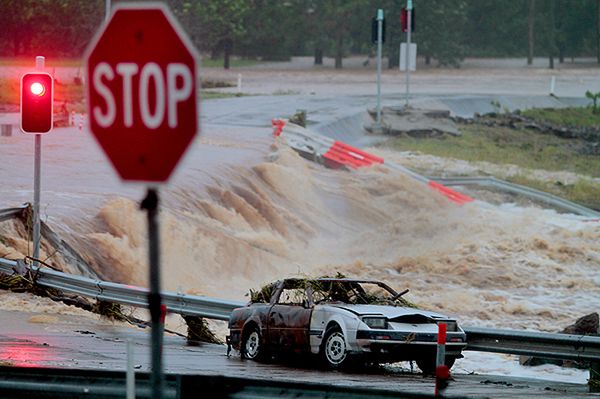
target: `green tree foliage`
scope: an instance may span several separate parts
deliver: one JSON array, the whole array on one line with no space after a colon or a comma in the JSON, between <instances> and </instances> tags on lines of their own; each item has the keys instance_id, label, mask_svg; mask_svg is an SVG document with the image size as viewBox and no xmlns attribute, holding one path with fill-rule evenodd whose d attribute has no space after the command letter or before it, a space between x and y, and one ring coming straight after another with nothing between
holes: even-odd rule
<instances>
[{"instance_id":1,"label":"green tree foliage","mask_svg":"<svg viewBox=\"0 0 600 399\"><path fill-rule=\"evenodd\" d=\"M201 50L210 51L212 56L216 56L222 53L224 57L224 68L228 70L230 63L230 57L233 53L235 43L248 32L243 22L253 4L246 0L199 0L193 1L171 0L170 5L185 27L194 42Z\"/></svg>"},{"instance_id":2,"label":"green tree foliage","mask_svg":"<svg viewBox=\"0 0 600 399\"><path fill-rule=\"evenodd\" d=\"M467 16L464 34L470 55L489 56L526 55L528 32L527 16L529 4L527 0L501 1L493 0L468 0L466 7Z\"/></svg>"},{"instance_id":3,"label":"green tree foliage","mask_svg":"<svg viewBox=\"0 0 600 399\"><path fill-rule=\"evenodd\" d=\"M269 60L285 60L294 55L314 55L317 65L323 56L334 57L337 69L342 67L344 57L349 54L375 54L375 48L370 39L371 21L379 7L385 12L387 35L383 50L388 57L390 67L397 66L400 41L405 41L405 35L400 30L400 12L408 0L165 0L201 52L215 57L223 55L226 69L231 55ZM439 65L458 66L465 56L514 56L524 57L528 55L528 19L530 0L413 0L416 17L416 31L413 35L419 54ZM33 56L37 54L52 56L80 56L104 17L104 0L0 0L0 55ZM535 0L533 32L535 56L548 56L552 65L556 57L561 62L571 57L600 55L600 0Z\"/></svg>"},{"instance_id":4,"label":"green tree foliage","mask_svg":"<svg viewBox=\"0 0 600 399\"><path fill-rule=\"evenodd\" d=\"M33 56L42 54L48 56L61 56L80 55L104 18L104 2L100 0L83 1L79 0L0 0L0 52L5 55L22 56Z\"/></svg>"},{"instance_id":5,"label":"green tree foliage","mask_svg":"<svg viewBox=\"0 0 600 399\"><path fill-rule=\"evenodd\" d=\"M306 41L305 34L305 20L309 15L310 7L303 1L253 0L251 10L246 15L243 22L247 32L240 40L239 54L245 57L256 58L260 57L264 60L275 61L288 60L292 54L303 54L306 50L304 46Z\"/></svg>"},{"instance_id":6,"label":"green tree foliage","mask_svg":"<svg viewBox=\"0 0 600 399\"><path fill-rule=\"evenodd\" d=\"M414 2L416 21L414 40L418 45L418 53L425 56L428 61L432 58L437 60L439 66L453 66L458 67L466 54L467 47L464 38L465 27L467 26L467 0L455 0L451 2L443 0L421 0Z\"/></svg>"},{"instance_id":7,"label":"green tree foliage","mask_svg":"<svg viewBox=\"0 0 600 399\"><path fill-rule=\"evenodd\" d=\"M358 42L365 45L370 39L370 23L372 13L368 14L370 9L375 13L376 7L369 8L369 0L322 0L318 1L314 1L312 5L313 23L315 28L313 38L314 42L327 54L335 58L335 68L342 68L343 64L343 58L351 48L356 47Z\"/></svg>"}]
</instances>

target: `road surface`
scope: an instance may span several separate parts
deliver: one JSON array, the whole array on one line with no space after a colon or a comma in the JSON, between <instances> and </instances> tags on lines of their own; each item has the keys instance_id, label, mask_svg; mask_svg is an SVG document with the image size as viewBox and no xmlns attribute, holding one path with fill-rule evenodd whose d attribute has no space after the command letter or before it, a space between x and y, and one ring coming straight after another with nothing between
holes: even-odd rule
<instances>
[{"instance_id":1,"label":"road surface","mask_svg":"<svg viewBox=\"0 0 600 399\"><path fill-rule=\"evenodd\" d=\"M126 344L129 339L134 345L134 365L138 371L148 371L150 361L149 330L87 317L0 311L0 323L5 326L0 334L0 357L5 364L27 367L50 367L124 371L126 367ZM225 345L201 344L194 346L188 345L185 338L176 335L166 334L165 339L164 356L165 372L172 374L197 375L219 375L287 381L320 383L343 386L395 390L400 392L425 393L434 391L434 378L424 377L417 371L413 372L391 368L381 368L360 372L343 372L312 369L310 365L287 364L263 364L242 360L235 352L228 358ZM587 386L582 384L570 384L548 381L484 375L453 374L454 379L446 391L447 395L464 395L476 397L511 398L546 397L565 398L582 398L598 396L587 393Z\"/></svg>"}]
</instances>

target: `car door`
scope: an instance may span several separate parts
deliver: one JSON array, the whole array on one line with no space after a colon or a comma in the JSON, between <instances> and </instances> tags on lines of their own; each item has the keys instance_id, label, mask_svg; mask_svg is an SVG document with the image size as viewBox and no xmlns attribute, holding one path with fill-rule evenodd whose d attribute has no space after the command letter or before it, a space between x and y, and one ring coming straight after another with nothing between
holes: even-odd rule
<instances>
[{"instance_id":1,"label":"car door","mask_svg":"<svg viewBox=\"0 0 600 399\"><path fill-rule=\"evenodd\" d=\"M268 319L269 341L271 348L281 351L285 351L304 352L309 351L309 328L312 310L305 290L297 288L288 288L284 286L277 300L272 306L269 312Z\"/></svg>"}]
</instances>

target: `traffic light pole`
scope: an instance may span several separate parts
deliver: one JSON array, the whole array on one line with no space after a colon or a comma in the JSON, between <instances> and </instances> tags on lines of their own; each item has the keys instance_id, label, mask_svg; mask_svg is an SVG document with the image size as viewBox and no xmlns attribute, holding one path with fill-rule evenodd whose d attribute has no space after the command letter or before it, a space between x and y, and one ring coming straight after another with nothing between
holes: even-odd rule
<instances>
[{"instance_id":1,"label":"traffic light pole","mask_svg":"<svg viewBox=\"0 0 600 399\"><path fill-rule=\"evenodd\" d=\"M105 23L109 19L111 11L111 0L105 0Z\"/></svg>"},{"instance_id":2,"label":"traffic light pole","mask_svg":"<svg viewBox=\"0 0 600 399\"><path fill-rule=\"evenodd\" d=\"M377 14L377 98L376 121L377 129L381 129L381 69L382 57L383 21L384 17L382 9L378 9Z\"/></svg>"},{"instance_id":3,"label":"traffic light pole","mask_svg":"<svg viewBox=\"0 0 600 399\"><path fill-rule=\"evenodd\" d=\"M33 243L33 253L32 257L34 266L39 266L38 258L39 259L41 237L40 206L41 176L41 134L36 134L35 137L34 162L34 190L33 213L33 235L32 239ZM36 71L43 71L45 66L45 57L41 56L36 56Z\"/></svg>"},{"instance_id":4,"label":"traffic light pole","mask_svg":"<svg viewBox=\"0 0 600 399\"><path fill-rule=\"evenodd\" d=\"M149 262L150 266L149 270L150 288L148 296L148 300L151 319L151 376L152 399L161 399L163 390L162 365L163 322L161 312L160 275L160 251L158 215L159 196L157 190L152 188L148 188L146 197L141 204L141 208L147 210L149 249Z\"/></svg>"},{"instance_id":5,"label":"traffic light pole","mask_svg":"<svg viewBox=\"0 0 600 399\"><path fill-rule=\"evenodd\" d=\"M410 58L411 53L410 49L411 41L411 20L412 4L412 0L407 0L407 27L406 25L407 31L407 35L406 58L405 56L406 64L406 92L405 107L409 106L410 82L410 64L411 56Z\"/></svg>"}]
</instances>

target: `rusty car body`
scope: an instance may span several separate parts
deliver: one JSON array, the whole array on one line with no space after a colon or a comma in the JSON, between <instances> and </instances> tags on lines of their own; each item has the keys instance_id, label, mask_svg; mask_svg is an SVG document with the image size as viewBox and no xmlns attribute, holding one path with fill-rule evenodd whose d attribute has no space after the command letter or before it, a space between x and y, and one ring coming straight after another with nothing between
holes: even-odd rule
<instances>
[{"instance_id":1,"label":"rusty car body","mask_svg":"<svg viewBox=\"0 0 600 399\"><path fill-rule=\"evenodd\" d=\"M228 345L239 351L243 358L258 360L268 360L273 356L287 353L310 354L318 355L327 367L338 368L357 360L375 363L387 363L414 359L423 372L428 373L434 371L438 336L438 322L447 324L446 365L451 367L466 346L466 335L454 319L440 314L411 307L402 297L408 290L399 293L380 281L342 278L298 279L293 278L279 281L266 286L260 292L252 292L252 299L246 306L233 310L229 323L230 334L227 338Z\"/></svg>"}]
</instances>

